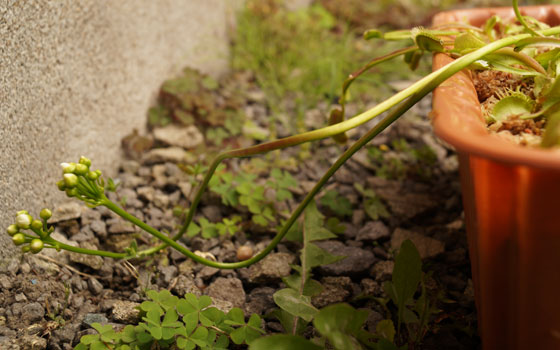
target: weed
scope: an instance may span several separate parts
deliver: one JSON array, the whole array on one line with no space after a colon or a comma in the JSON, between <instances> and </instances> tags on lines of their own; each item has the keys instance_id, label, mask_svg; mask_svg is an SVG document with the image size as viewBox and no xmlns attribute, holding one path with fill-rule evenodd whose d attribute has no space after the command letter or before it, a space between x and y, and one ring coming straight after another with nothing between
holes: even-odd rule
<instances>
[{"instance_id":1,"label":"weed","mask_svg":"<svg viewBox=\"0 0 560 350\"><path fill-rule=\"evenodd\" d=\"M142 314L142 321L137 325L127 325L121 332L116 332L111 325L101 325L95 322L92 326L99 334L86 335L81 338L75 350L102 350L111 349L115 350L182 349L228 349L230 340L235 344L249 344L264 334L262 329L260 316L252 314L247 322L242 310L238 308L231 309L227 314L212 306L212 301L210 297L206 296L197 297L193 294L187 294L182 298L173 295L167 290L158 291L150 290L146 293L150 300L143 302L139 307Z\"/></svg>"}]
</instances>

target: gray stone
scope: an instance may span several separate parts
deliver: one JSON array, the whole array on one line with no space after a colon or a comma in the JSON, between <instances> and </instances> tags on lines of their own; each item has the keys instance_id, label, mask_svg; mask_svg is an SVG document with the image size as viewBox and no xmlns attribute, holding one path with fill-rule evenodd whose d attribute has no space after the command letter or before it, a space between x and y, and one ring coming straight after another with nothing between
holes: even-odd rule
<instances>
[{"instance_id":1,"label":"gray stone","mask_svg":"<svg viewBox=\"0 0 560 350\"><path fill-rule=\"evenodd\" d=\"M444 252L444 243L438 240L423 235L418 233L400 228L397 228L394 232L392 236L391 243L391 248L395 250L399 249L403 241L409 239L413 242L417 249L422 259L434 257Z\"/></svg>"},{"instance_id":2,"label":"gray stone","mask_svg":"<svg viewBox=\"0 0 560 350\"><path fill-rule=\"evenodd\" d=\"M93 322L94 323L99 323L103 325L108 323L109 322L107 318L104 314L96 313L87 313L84 317L82 321L82 324L86 327L92 327Z\"/></svg>"},{"instance_id":3,"label":"gray stone","mask_svg":"<svg viewBox=\"0 0 560 350\"><path fill-rule=\"evenodd\" d=\"M90 227L92 231L96 233L97 235L101 237L105 237L107 234L107 230L105 222L101 220L95 220L90 223Z\"/></svg>"},{"instance_id":4,"label":"gray stone","mask_svg":"<svg viewBox=\"0 0 560 350\"><path fill-rule=\"evenodd\" d=\"M376 263L371 270L371 276L377 280L378 281L382 281L387 280L391 278L394 266L394 262L392 261L381 261L377 263Z\"/></svg>"},{"instance_id":5,"label":"gray stone","mask_svg":"<svg viewBox=\"0 0 560 350\"><path fill-rule=\"evenodd\" d=\"M158 190L158 191L155 192L153 199L153 204L157 207L162 209L166 209L169 205L170 199L169 201L169 196Z\"/></svg>"},{"instance_id":6,"label":"gray stone","mask_svg":"<svg viewBox=\"0 0 560 350\"><path fill-rule=\"evenodd\" d=\"M319 266L319 269L328 275L351 275L365 273L375 261L375 257L372 252L358 247L353 247L347 246L341 242L332 240L327 241L315 242L316 245L330 253L337 256L345 256L346 258L332 264Z\"/></svg>"},{"instance_id":7,"label":"gray stone","mask_svg":"<svg viewBox=\"0 0 560 350\"><path fill-rule=\"evenodd\" d=\"M153 149L144 154L142 158L142 162L149 165L152 164L163 163L167 162L192 164L196 162L197 159L193 156L188 154L183 148L177 147L170 147L168 148L161 148Z\"/></svg>"},{"instance_id":8,"label":"gray stone","mask_svg":"<svg viewBox=\"0 0 560 350\"><path fill-rule=\"evenodd\" d=\"M21 318L25 321L30 323L34 322L38 322L43 319L44 315L45 315L45 311L43 307L40 303L36 302L35 302L24 305L21 310Z\"/></svg>"},{"instance_id":9,"label":"gray stone","mask_svg":"<svg viewBox=\"0 0 560 350\"><path fill-rule=\"evenodd\" d=\"M375 241L384 238L390 237L390 232L388 227L381 221L368 221L365 226L360 229L356 237L356 240L363 241Z\"/></svg>"},{"instance_id":10,"label":"gray stone","mask_svg":"<svg viewBox=\"0 0 560 350\"><path fill-rule=\"evenodd\" d=\"M136 227L131 223L119 218L115 218L108 221L109 226L107 231L111 234L120 234L133 233L137 231Z\"/></svg>"},{"instance_id":11,"label":"gray stone","mask_svg":"<svg viewBox=\"0 0 560 350\"><path fill-rule=\"evenodd\" d=\"M123 172L131 174L135 174L140 166L139 162L138 162L134 160L123 160L120 165L120 169L121 168Z\"/></svg>"},{"instance_id":12,"label":"gray stone","mask_svg":"<svg viewBox=\"0 0 560 350\"><path fill-rule=\"evenodd\" d=\"M72 344L78 327L71 323L66 323L60 328L54 330L49 338L49 343L66 344Z\"/></svg>"},{"instance_id":13,"label":"gray stone","mask_svg":"<svg viewBox=\"0 0 560 350\"><path fill-rule=\"evenodd\" d=\"M278 281L283 277L285 277L289 275L291 271L290 265L294 263L296 259L294 255L287 253L272 253L256 264L251 265L248 269L248 280L252 283L256 283Z\"/></svg>"},{"instance_id":14,"label":"gray stone","mask_svg":"<svg viewBox=\"0 0 560 350\"><path fill-rule=\"evenodd\" d=\"M102 292L103 288L103 286L96 278L92 277L91 276L88 280L88 288L92 294L97 295L98 295Z\"/></svg>"},{"instance_id":15,"label":"gray stone","mask_svg":"<svg viewBox=\"0 0 560 350\"><path fill-rule=\"evenodd\" d=\"M25 335L17 339L21 350L42 350L46 349L47 345L47 340L44 338L40 337L36 335Z\"/></svg>"},{"instance_id":16,"label":"gray stone","mask_svg":"<svg viewBox=\"0 0 560 350\"><path fill-rule=\"evenodd\" d=\"M212 305L211 306L215 307L225 313L228 313L234 306L231 302L224 300L216 298L215 297L212 301Z\"/></svg>"},{"instance_id":17,"label":"gray stone","mask_svg":"<svg viewBox=\"0 0 560 350\"><path fill-rule=\"evenodd\" d=\"M171 124L167 126L162 128L156 128L153 130L154 136L156 140L169 145L179 147L186 149L190 149L197 146L203 142L204 138L196 126L192 125L185 127L180 127L175 124Z\"/></svg>"},{"instance_id":18,"label":"gray stone","mask_svg":"<svg viewBox=\"0 0 560 350\"><path fill-rule=\"evenodd\" d=\"M222 216L221 209L217 206L213 205L209 205L202 208L202 214L211 222L218 222L222 220Z\"/></svg>"},{"instance_id":19,"label":"gray stone","mask_svg":"<svg viewBox=\"0 0 560 350\"><path fill-rule=\"evenodd\" d=\"M152 202L154 198L155 193L155 189L153 187L149 186L144 186L136 189L136 190L138 194L138 198L147 202Z\"/></svg>"},{"instance_id":20,"label":"gray stone","mask_svg":"<svg viewBox=\"0 0 560 350\"><path fill-rule=\"evenodd\" d=\"M273 288L269 287L257 287L251 291L247 297L247 303L245 304L245 308L246 314L250 314L255 313L261 315L265 314L272 309L276 307L276 305L273 299L273 294L277 291Z\"/></svg>"},{"instance_id":21,"label":"gray stone","mask_svg":"<svg viewBox=\"0 0 560 350\"><path fill-rule=\"evenodd\" d=\"M234 278L228 278L218 277L215 281L210 284L205 291L208 296L231 302L234 307L243 307L245 303L246 295L241 280Z\"/></svg>"},{"instance_id":22,"label":"gray stone","mask_svg":"<svg viewBox=\"0 0 560 350\"><path fill-rule=\"evenodd\" d=\"M185 198L189 198L190 195L192 190L192 185L190 182L182 181L184 182L180 182L177 184L181 192Z\"/></svg>"},{"instance_id":23,"label":"gray stone","mask_svg":"<svg viewBox=\"0 0 560 350\"><path fill-rule=\"evenodd\" d=\"M362 289L362 294L366 296L375 296L380 294L382 290L381 285L377 282L369 278L365 278L360 281L360 285Z\"/></svg>"},{"instance_id":24,"label":"gray stone","mask_svg":"<svg viewBox=\"0 0 560 350\"><path fill-rule=\"evenodd\" d=\"M202 279L205 280L206 280L218 273L220 271L219 269L208 266L204 266L197 274L197 277Z\"/></svg>"},{"instance_id":25,"label":"gray stone","mask_svg":"<svg viewBox=\"0 0 560 350\"><path fill-rule=\"evenodd\" d=\"M178 271L177 267L172 265L168 265L170 266L164 266L159 268L159 271L162 277L164 282L166 285L170 283L173 278L177 275L177 271Z\"/></svg>"},{"instance_id":26,"label":"gray stone","mask_svg":"<svg viewBox=\"0 0 560 350\"><path fill-rule=\"evenodd\" d=\"M129 301L118 300L114 302L112 309L111 316L114 321L125 324L137 324L140 319L140 312L137 307L141 304L135 302Z\"/></svg>"},{"instance_id":27,"label":"gray stone","mask_svg":"<svg viewBox=\"0 0 560 350\"><path fill-rule=\"evenodd\" d=\"M90 224L94 221L97 220L101 220L102 216L100 211L98 210L92 209L88 209L83 212L81 218L81 223L82 225L86 225Z\"/></svg>"},{"instance_id":28,"label":"gray stone","mask_svg":"<svg viewBox=\"0 0 560 350\"><path fill-rule=\"evenodd\" d=\"M344 302L347 298L351 296L352 290L352 282L350 278L346 276L342 276L340 277L324 277L321 281L323 288L322 292L312 298L312 303L315 307L320 308L324 307L331 304L336 303Z\"/></svg>"},{"instance_id":29,"label":"gray stone","mask_svg":"<svg viewBox=\"0 0 560 350\"><path fill-rule=\"evenodd\" d=\"M0 277L0 287L5 291L12 288L12 282L10 278L6 275L5 274L1 274Z\"/></svg>"},{"instance_id":30,"label":"gray stone","mask_svg":"<svg viewBox=\"0 0 560 350\"><path fill-rule=\"evenodd\" d=\"M371 177L367 179L368 186L372 187L376 194L380 196L388 204L390 211L398 217L403 220L411 219L417 215L435 208L440 205L440 200L429 192L429 188L426 187L421 190L416 189L415 191L405 188L400 181L383 179L378 177Z\"/></svg>"},{"instance_id":31,"label":"gray stone","mask_svg":"<svg viewBox=\"0 0 560 350\"><path fill-rule=\"evenodd\" d=\"M84 254L70 252L69 255L70 261L84 265L85 265L95 270L100 270L103 264L103 259L101 256ZM85 249L87 245L86 242L83 243Z\"/></svg>"},{"instance_id":32,"label":"gray stone","mask_svg":"<svg viewBox=\"0 0 560 350\"><path fill-rule=\"evenodd\" d=\"M53 215L48 221L49 225L63 221L71 220L80 218L83 212L88 208L78 202L73 201L71 202L67 202L60 205L53 211Z\"/></svg>"},{"instance_id":33,"label":"gray stone","mask_svg":"<svg viewBox=\"0 0 560 350\"><path fill-rule=\"evenodd\" d=\"M202 294L200 290L196 285L192 277L188 277L184 275L179 275L172 284L173 287L171 289L173 292L182 297L186 294L190 293L199 296Z\"/></svg>"}]
</instances>

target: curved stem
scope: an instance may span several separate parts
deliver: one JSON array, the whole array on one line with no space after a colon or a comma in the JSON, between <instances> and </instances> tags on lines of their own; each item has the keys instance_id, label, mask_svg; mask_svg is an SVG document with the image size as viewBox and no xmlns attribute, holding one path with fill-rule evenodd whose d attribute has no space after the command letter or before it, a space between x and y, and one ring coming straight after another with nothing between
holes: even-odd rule
<instances>
[{"instance_id":1,"label":"curved stem","mask_svg":"<svg viewBox=\"0 0 560 350\"><path fill-rule=\"evenodd\" d=\"M127 253L119 253L107 251L89 249L77 247L60 242L50 237L42 238L43 242L52 246L45 246L45 248L61 249L82 254L95 255L113 258L117 259L121 259L129 257Z\"/></svg>"},{"instance_id":2,"label":"curved stem","mask_svg":"<svg viewBox=\"0 0 560 350\"><path fill-rule=\"evenodd\" d=\"M518 5L518 0L513 0L513 5L514 12L518 20L525 29L534 36L538 36L542 37L544 35L529 27L524 18L520 12Z\"/></svg>"},{"instance_id":3,"label":"curved stem","mask_svg":"<svg viewBox=\"0 0 560 350\"><path fill-rule=\"evenodd\" d=\"M164 244L139 252L139 256L152 254L170 245L194 260L209 266L226 269L246 267L260 260L270 253L286 234L291 226L326 182L346 160L428 93L448 78L486 55L530 36L529 34L521 34L498 40L462 57L430 74L408 88L400 92L369 110L349 120L320 129L242 149L238 149L225 152L217 156L212 163L199 188L187 215L185 222L178 234L171 238L164 235L142 222L108 200L103 204L120 215L162 240ZM225 159L237 157L245 157L262 153L332 136L349 130L366 122L406 99L410 98L357 141L345 152L339 158L307 195L269 245L262 251L250 259L235 263L224 263L216 262L202 258L175 242L185 233L193 217L202 195L219 163ZM560 26L541 31L547 35L560 33Z\"/></svg>"},{"instance_id":4,"label":"curved stem","mask_svg":"<svg viewBox=\"0 0 560 350\"><path fill-rule=\"evenodd\" d=\"M375 58L362 67L356 71L350 74L346 80L343 83L341 95L339 99L339 103L342 107L343 117L344 115L344 108L346 101L346 95L347 91L352 83L356 79L365 72L374 66L394 58L414 51L419 48L415 45L413 46L407 47L393 52L383 56Z\"/></svg>"}]
</instances>

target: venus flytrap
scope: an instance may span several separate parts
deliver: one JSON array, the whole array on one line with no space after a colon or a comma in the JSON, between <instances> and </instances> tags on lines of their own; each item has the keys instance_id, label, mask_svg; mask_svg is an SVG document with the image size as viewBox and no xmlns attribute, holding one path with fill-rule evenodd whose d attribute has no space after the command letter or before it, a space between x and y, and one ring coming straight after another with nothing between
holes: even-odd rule
<instances>
[{"instance_id":1,"label":"venus flytrap","mask_svg":"<svg viewBox=\"0 0 560 350\"><path fill-rule=\"evenodd\" d=\"M335 172L355 153L445 80L463 69L473 67L489 68L533 76L540 82L540 89L545 92L543 106L552 110L549 114L556 115L556 107L560 101L560 95L557 91L560 84L554 77L560 61L559 55L548 58L539 53L533 58L526 47L539 44L543 41L556 42L550 38L560 34L560 27L545 28L536 22L521 17L517 8L517 1L512 1L521 26L507 26L509 35L495 40L494 25L503 25L494 18L482 30L463 24L454 24L431 29L418 28L413 30L384 33L373 31L367 32L366 37L381 37L388 40L412 40L412 46L373 60L363 68L351 75L344 84L340 102L343 107L333 110L329 119L329 126L288 137L240 149L229 150L221 153L212 161L195 194L182 226L173 237L169 237L130 214L106 197L105 192L116 187L109 179L106 185L100 171L89 170L92 161L82 157L78 163L63 163L63 179L57 183L59 189L91 206L104 206L160 240L163 244L140 251L134 245L124 252L111 252L85 249L66 245L51 238L45 222L40 230L33 224L33 219L22 214L15 226L9 226L8 231L16 244L25 245L23 249L37 251L42 243L45 247L117 258L145 257L170 246L196 261L212 267L228 269L246 267L259 261L269 254L284 237L301 214ZM232 158L248 157L331 137L344 142L344 133L371 120L385 112L390 112L342 154L309 192L287 220L267 247L248 260L231 263L222 263L202 258L176 242L189 231L197 208L216 171L223 161ZM372 108L344 121L344 105L349 87L354 80L370 68L393 58L402 56L413 69L423 53L444 52L456 58L452 63L433 72ZM559 139L557 130L559 122L552 122L552 130L547 132L545 144L557 144ZM20 232L22 230L31 230L36 236ZM455 40L449 39L450 34L456 36ZM527 115L536 112L527 110Z\"/></svg>"}]
</instances>

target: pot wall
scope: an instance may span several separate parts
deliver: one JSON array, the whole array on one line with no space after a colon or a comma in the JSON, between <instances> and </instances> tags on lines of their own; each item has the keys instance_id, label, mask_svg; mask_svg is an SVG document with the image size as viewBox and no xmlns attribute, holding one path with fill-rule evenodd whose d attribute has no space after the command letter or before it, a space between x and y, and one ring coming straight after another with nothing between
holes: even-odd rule
<instances>
[{"instance_id":1,"label":"pot wall","mask_svg":"<svg viewBox=\"0 0 560 350\"><path fill-rule=\"evenodd\" d=\"M436 134L456 148L459 156L463 198L473 278L478 314L479 329L484 349L560 349L560 343L560 205L560 153L548 150L521 148L489 135L485 128L476 94L469 72L465 71L455 75L435 90L433 100L433 121ZM434 24L463 20L479 25L494 14L513 16L511 9L487 9L469 11L465 10L440 14L434 18ZM526 7L523 12L547 21L552 25L560 23L560 7ZM434 70L450 62L450 57L441 54L434 56Z\"/></svg>"}]
</instances>

